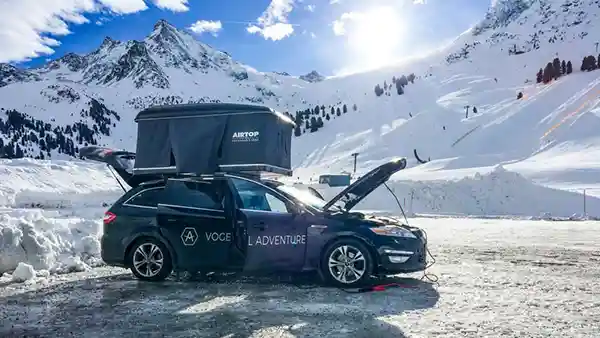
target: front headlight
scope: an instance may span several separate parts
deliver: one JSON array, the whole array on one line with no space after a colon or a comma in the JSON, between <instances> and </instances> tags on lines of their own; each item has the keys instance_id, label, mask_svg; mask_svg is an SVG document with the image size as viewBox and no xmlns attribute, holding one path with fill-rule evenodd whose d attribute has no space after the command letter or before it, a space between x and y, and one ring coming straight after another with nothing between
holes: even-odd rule
<instances>
[{"instance_id":1,"label":"front headlight","mask_svg":"<svg viewBox=\"0 0 600 338\"><path fill-rule=\"evenodd\" d=\"M412 232L408 230L401 227L391 226L385 226L383 227L375 227L369 228L370 230L376 234L386 236L398 237L407 238L417 238Z\"/></svg>"}]
</instances>

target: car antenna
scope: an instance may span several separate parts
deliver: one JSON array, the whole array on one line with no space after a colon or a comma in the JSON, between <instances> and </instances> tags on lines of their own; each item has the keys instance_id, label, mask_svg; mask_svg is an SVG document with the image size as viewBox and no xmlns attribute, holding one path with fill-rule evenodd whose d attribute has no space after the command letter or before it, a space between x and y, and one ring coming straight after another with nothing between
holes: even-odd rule
<instances>
[{"instance_id":1,"label":"car antenna","mask_svg":"<svg viewBox=\"0 0 600 338\"><path fill-rule=\"evenodd\" d=\"M122 184L114 172L111 168L111 166L107 164L107 166L109 170L113 176L124 192L128 192L127 191Z\"/></svg>"},{"instance_id":2,"label":"car antenna","mask_svg":"<svg viewBox=\"0 0 600 338\"><path fill-rule=\"evenodd\" d=\"M396 195L389 187L385 181L384 184L384 185L388 191L389 191L396 201L401 211L406 223L406 225L410 225L409 224L407 217L399 200Z\"/></svg>"}]
</instances>

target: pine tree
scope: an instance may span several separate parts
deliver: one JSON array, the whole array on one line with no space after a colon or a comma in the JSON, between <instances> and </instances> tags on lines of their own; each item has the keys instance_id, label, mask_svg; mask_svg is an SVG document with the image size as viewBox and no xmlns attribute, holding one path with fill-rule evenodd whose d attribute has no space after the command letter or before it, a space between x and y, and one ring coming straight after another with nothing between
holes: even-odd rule
<instances>
[{"instance_id":1,"label":"pine tree","mask_svg":"<svg viewBox=\"0 0 600 338\"><path fill-rule=\"evenodd\" d=\"M567 64L566 74L571 74L573 71L572 65L571 61L568 61Z\"/></svg>"},{"instance_id":2,"label":"pine tree","mask_svg":"<svg viewBox=\"0 0 600 338\"><path fill-rule=\"evenodd\" d=\"M404 75L402 75L396 84L397 88L399 83L401 86L405 86L408 85L409 79Z\"/></svg>"},{"instance_id":3,"label":"pine tree","mask_svg":"<svg viewBox=\"0 0 600 338\"><path fill-rule=\"evenodd\" d=\"M559 78L561 73L561 63L559 59L560 58L554 58L553 63L552 61L553 71L553 77L555 80Z\"/></svg>"},{"instance_id":4,"label":"pine tree","mask_svg":"<svg viewBox=\"0 0 600 338\"><path fill-rule=\"evenodd\" d=\"M561 75L566 75L567 73L566 68L566 64L565 60L562 60L561 67Z\"/></svg>"},{"instance_id":5,"label":"pine tree","mask_svg":"<svg viewBox=\"0 0 600 338\"><path fill-rule=\"evenodd\" d=\"M341 111L339 107L337 107L336 111L336 115L339 116L341 116Z\"/></svg>"},{"instance_id":6,"label":"pine tree","mask_svg":"<svg viewBox=\"0 0 600 338\"><path fill-rule=\"evenodd\" d=\"M589 65L588 70L591 71L598 69L597 61L595 57L592 55L590 55L589 58Z\"/></svg>"},{"instance_id":7,"label":"pine tree","mask_svg":"<svg viewBox=\"0 0 600 338\"><path fill-rule=\"evenodd\" d=\"M328 122L330 119L330 115L328 114L327 113L325 117Z\"/></svg>"},{"instance_id":8,"label":"pine tree","mask_svg":"<svg viewBox=\"0 0 600 338\"><path fill-rule=\"evenodd\" d=\"M319 128L318 123L315 117L313 115L310 120L310 132L312 133L316 132Z\"/></svg>"},{"instance_id":9,"label":"pine tree","mask_svg":"<svg viewBox=\"0 0 600 338\"><path fill-rule=\"evenodd\" d=\"M318 117L317 120L318 128L320 128L324 126L324 123L321 117Z\"/></svg>"},{"instance_id":10,"label":"pine tree","mask_svg":"<svg viewBox=\"0 0 600 338\"><path fill-rule=\"evenodd\" d=\"M600 55L599 53L597 60L597 68L600 69Z\"/></svg>"},{"instance_id":11,"label":"pine tree","mask_svg":"<svg viewBox=\"0 0 600 338\"><path fill-rule=\"evenodd\" d=\"M355 104L353 104L353 111L357 111L357 105Z\"/></svg>"},{"instance_id":12,"label":"pine tree","mask_svg":"<svg viewBox=\"0 0 600 338\"><path fill-rule=\"evenodd\" d=\"M544 70L543 75L543 83L548 83L553 79L554 75L553 73L554 69L552 63L548 62Z\"/></svg>"},{"instance_id":13,"label":"pine tree","mask_svg":"<svg viewBox=\"0 0 600 338\"><path fill-rule=\"evenodd\" d=\"M403 95L404 93L403 87L400 80L396 84L397 94L399 95Z\"/></svg>"},{"instance_id":14,"label":"pine tree","mask_svg":"<svg viewBox=\"0 0 600 338\"><path fill-rule=\"evenodd\" d=\"M294 130L294 134L296 137L301 136L302 132L300 128L300 125L297 125Z\"/></svg>"},{"instance_id":15,"label":"pine tree","mask_svg":"<svg viewBox=\"0 0 600 338\"><path fill-rule=\"evenodd\" d=\"M4 146L4 157L10 159L14 158L14 147L12 143L13 142L10 142Z\"/></svg>"},{"instance_id":16,"label":"pine tree","mask_svg":"<svg viewBox=\"0 0 600 338\"><path fill-rule=\"evenodd\" d=\"M384 92L384 91L378 83L377 85L376 85L374 90L377 97L381 96Z\"/></svg>"},{"instance_id":17,"label":"pine tree","mask_svg":"<svg viewBox=\"0 0 600 338\"><path fill-rule=\"evenodd\" d=\"M587 56L583 58L581 67L580 68L581 71L585 71L588 70L589 60L589 59Z\"/></svg>"},{"instance_id":18,"label":"pine tree","mask_svg":"<svg viewBox=\"0 0 600 338\"><path fill-rule=\"evenodd\" d=\"M543 80L543 70L541 67L536 75L536 81L537 83L541 83Z\"/></svg>"},{"instance_id":19,"label":"pine tree","mask_svg":"<svg viewBox=\"0 0 600 338\"><path fill-rule=\"evenodd\" d=\"M333 116L335 115L335 110L333 106L331 108L330 115Z\"/></svg>"},{"instance_id":20,"label":"pine tree","mask_svg":"<svg viewBox=\"0 0 600 338\"><path fill-rule=\"evenodd\" d=\"M342 110L342 111L345 115L348 111L346 104L344 104Z\"/></svg>"}]
</instances>

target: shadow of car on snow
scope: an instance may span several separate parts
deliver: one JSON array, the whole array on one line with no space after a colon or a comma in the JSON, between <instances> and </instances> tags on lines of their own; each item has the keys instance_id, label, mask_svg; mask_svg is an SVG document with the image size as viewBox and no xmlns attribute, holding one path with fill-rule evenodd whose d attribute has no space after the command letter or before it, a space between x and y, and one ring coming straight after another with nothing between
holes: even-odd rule
<instances>
[{"instance_id":1,"label":"shadow of car on snow","mask_svg":"<svg viewBox=\"0 0 600 338\"><path fill-rule=\"evenodd\" d=\"M0 336L53 336L112 337L121 336L213 337L230 335L246 337L251 335L266 336L289 334L295 336L360 337L367 336L399 338L406 336L399 327L383 321L378 317L399 314L407 311L431 308L438 302L439 294L432 284L411 278L389 278L383 283L401 283L411 287L390 289L383 292L352 294L333 288L318 287L311 278L292 278L288 284L272 277L244 277L216 276L205 282L169 280L159 284L138 281L128 274L66 282L37 290L0 298L0 312L5 313L0 330Z\"/></svg>"}]
</instances>

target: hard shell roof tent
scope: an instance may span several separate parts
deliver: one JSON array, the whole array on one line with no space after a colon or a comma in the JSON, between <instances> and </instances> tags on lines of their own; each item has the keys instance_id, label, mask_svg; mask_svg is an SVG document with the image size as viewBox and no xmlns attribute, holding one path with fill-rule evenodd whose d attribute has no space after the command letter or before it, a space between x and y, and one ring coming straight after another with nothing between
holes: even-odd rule
<instances>
[{"instance_id":1,"label":"hard shell roof tent","mask_svg":"<svg viewBox=\"0 0 600 338\"><path fill-rule=\"evenodd\" d=\"M268 173L291 176L291 143L292 133L295 126L294 122L286 115L264 106L240 104L187 104L151 107L138 113L135 119L138 125L136 157L132 175L176 175L189 174L193 175L210 174L217 172L233 172L251 175L258 175Z\"/></svg>"}]
</instances>

